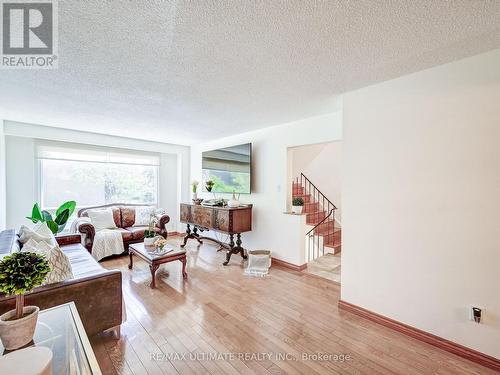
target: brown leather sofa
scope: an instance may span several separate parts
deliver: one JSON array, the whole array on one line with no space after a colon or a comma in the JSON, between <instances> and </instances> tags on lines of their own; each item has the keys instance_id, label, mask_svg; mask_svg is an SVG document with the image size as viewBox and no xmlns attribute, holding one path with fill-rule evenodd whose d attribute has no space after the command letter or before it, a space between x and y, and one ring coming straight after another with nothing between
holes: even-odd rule
<instances>
[{"instance_id":1,"label":"brown leather sofa","mask_svg":"<svg viewBox=\"0 0 500 375\"><path fill-rule=\"evenodd\" d=\"M144 240L144 232L148 226L134 227L135 219L135 207L145 205L125 204L116 203L118 204L113 204L83 208L78 211L78 217L88 217L88 211L92 209L96 209L111 208L112 210L115 224L122 234L125 250L128 250L128 245L141 242ZM93 225L89 223L79 224L78 231L85 235L85 247L91 252L95 234L95 229ZM155 231L166 239L168 234L166 228L166 224L170 221L170 217L167 215L162 215L159 219Z\"/></svg>"},{"instance_id":2,"label":"brown leather sofa","mask_svg":"<svg viewBox=\"0 0 500 375\"><path fill-rule=\"evenodd\" d=\"M56 236L59 246L70 259L74 278L66 281L38 287L31 292L25 295L25 304L38 306L42 310L65 303L74 301L87 334L90 336L106 330L113 330L119 336L123 313L122 280L122 273L118 270L108 270L102 267L81 244L81 235L72 235ZM13 252L18 251L21 247L18 236L13 229L0 232L0 258ZM0 293L0 315L15 308L15 297Z\"/></svg>"}]
</instances>

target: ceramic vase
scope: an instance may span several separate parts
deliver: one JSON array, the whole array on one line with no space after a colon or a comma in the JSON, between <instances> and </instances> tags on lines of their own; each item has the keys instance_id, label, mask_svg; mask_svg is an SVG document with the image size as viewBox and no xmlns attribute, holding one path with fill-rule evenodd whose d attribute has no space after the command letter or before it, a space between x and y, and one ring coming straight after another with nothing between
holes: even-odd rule
<instances>
[{"instance_id":1,"label":"ceramic vase","mask_svg":"<svg viewBox=\"0 0 500 375\"><path fill-rule=\"evenodd\" d=\"M235 208L239 207L240 203L236 197L235 198L235 193L233 193L232 197L233 198L229 200L227 204L229 208Z\"/></svg>"},{"instance_id":2,"label":"ceramic vase","mask_svg":"<svg viewBox=\"0 0 500 375\"><path fill-rule=\"evenodd\" d=\"M153 237L149 238L144 238L144 245L147 246L153 246L154 242L156 241L156 237Z\"/></svg>"}]
</instances>

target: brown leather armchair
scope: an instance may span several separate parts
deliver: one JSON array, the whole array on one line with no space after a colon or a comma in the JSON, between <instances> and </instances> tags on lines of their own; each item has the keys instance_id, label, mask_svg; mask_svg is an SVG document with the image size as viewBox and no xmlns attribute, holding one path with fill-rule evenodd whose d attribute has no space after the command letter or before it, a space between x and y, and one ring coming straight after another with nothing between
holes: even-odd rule
<instances>
[{"instance_id":1,"label":"brown leather armchair","mask_svg":"<svg viewBox=\"0 0 500 375\"><path fill-rule=\"evenodd\" d=\"M134 227L135 221L135 207L145 205L115 203L117 204L112 204L82 208L78 212L78 217L88 217L88 211L92 209L112 208L114 221L116 226L121 232L125 248L127 250L130 244L141 242L144 240L144 232L147 228L147 226L140 226ZM90 223L83 222L78 227L79 233L85 235L85 246L90 253L91 253L95 234L95 227ZM168 235L166 228L166 224L170 221L170 217L167 215L162 215L159 218L155 231L166 239Z\"/></svg>"}]
</instances>

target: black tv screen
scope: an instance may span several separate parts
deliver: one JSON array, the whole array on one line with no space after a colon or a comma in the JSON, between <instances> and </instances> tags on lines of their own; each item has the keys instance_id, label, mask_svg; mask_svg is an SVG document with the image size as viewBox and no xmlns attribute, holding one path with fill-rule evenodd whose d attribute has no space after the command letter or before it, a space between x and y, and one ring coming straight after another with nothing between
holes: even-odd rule
<instances>
[{"instance_id":1,"label":"black tv screen","mask_svg":"<svg viewBox=\"0 0 500 375\"><path fill-rule=\"evenodd\" d=\"M206 191L205 182L211 180L215 183L211 192L218 193L232 193L251 194L251 163L252 145L249 143L240 145L203 152L202 157L202 164L203 186L204 191Z\"/></svg>"}]
</instances>

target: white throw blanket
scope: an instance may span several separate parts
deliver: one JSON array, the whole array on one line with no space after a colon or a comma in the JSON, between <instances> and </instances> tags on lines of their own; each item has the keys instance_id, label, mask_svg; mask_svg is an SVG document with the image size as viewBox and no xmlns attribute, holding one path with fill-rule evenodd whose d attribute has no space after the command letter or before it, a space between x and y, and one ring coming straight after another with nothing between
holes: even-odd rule
<instances>
[{"instance_id":1,"label":"white throw blanket","mask_svg":"<svg viewBox=\"0 0 500 375\"><path fill-rule=\"evenodd\" d=\"M124 248L122 236L120 232L118 231L108 229L104 229L95 233L92 250L92 256L98 261L105 257L116 254L121 254L124 252Z\"/></svg>"}]
</instances>

